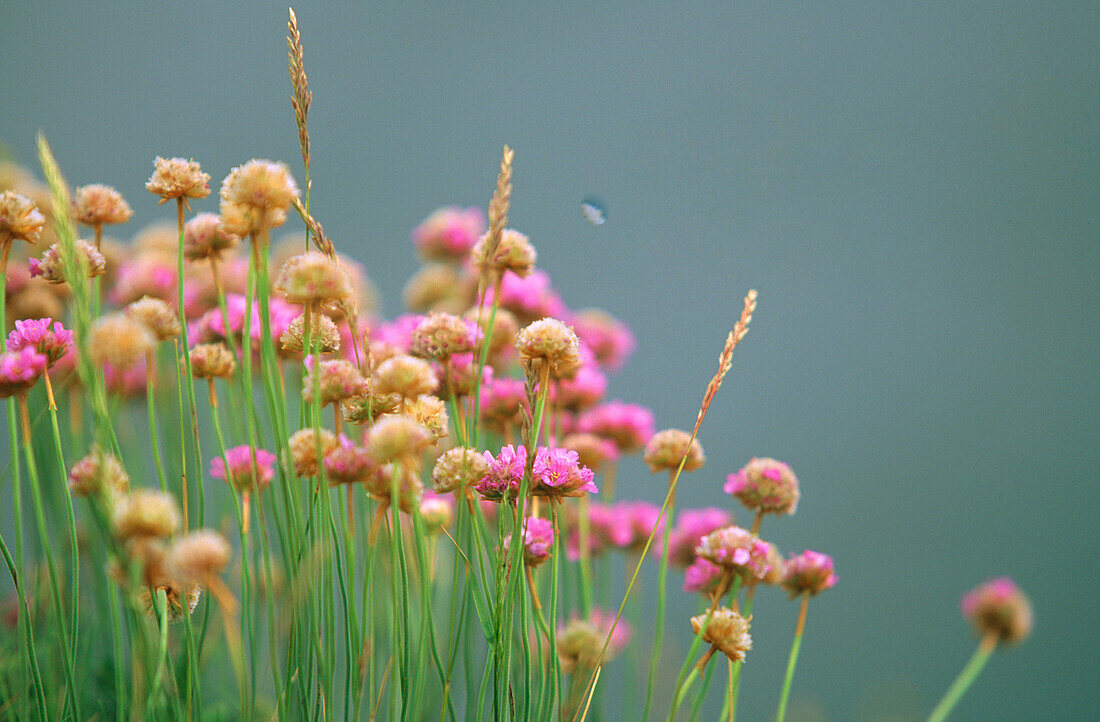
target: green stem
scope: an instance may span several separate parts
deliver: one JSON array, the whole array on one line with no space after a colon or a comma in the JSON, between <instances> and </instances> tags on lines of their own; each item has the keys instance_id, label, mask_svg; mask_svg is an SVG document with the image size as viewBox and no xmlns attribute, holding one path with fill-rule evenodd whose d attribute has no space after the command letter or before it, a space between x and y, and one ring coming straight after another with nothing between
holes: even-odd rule
<instances>
[{"instance_id":1,"label":"green stem","mask_svg":"<svg viewBox=\"0 0 1100 722\"><path fill-rule=\"evenodd\" d=\"M656 619L653 647L647 679L645 698L642 721L647 722L650 716L652 699L657 672L660 665L660 660L664 629L667 592L667 582L670 538L675 506L675 472L670 471L670 475L667 508L667 520L664 525L662 541L662 553L659 566L658 581Z\"/></svg>"},{"instance_id":2,"label":"green stem","mask_svg":"<svg viewBox=\"0 0 1100 722\"><path fill-rule=\"evenodd\" d=\"M798 620L786 671L776 717L777 722L783 722L787 705L793 675L800 647L805 624L806 615L810 596L808 592L803 592L801 602ZM736 710L736 698L732 700L733 709Z\"/></svg>"},{"instance_id":3,"label":"green stem","mask_svg":"<svg viewBox=\"0 0 1100 722\"><path fill-rule=\"evenodd\" d=\"M40 721L49 719L45 694L37 659L34 637L30 624L30 608L27 602L21 576L18 571L14 560L1 534L0 537L0 546L19 599L20 607L18 619L26 641L26 650L34 688L36 702Z\"/></svg>"},{"instance_id":4,"label":"green stem","mask_svg":"<svg viewBox=\"0 0 1100 722\"><path fill-rule=\"evenodd\" d=\"M998 638L995 632L989 632L983 637L974 653L928 718L928 722L943 722L962 696L968 689L982 670L998 644ZM793 658L789 667L793 668Z\"/></svg>"}]
</instances>

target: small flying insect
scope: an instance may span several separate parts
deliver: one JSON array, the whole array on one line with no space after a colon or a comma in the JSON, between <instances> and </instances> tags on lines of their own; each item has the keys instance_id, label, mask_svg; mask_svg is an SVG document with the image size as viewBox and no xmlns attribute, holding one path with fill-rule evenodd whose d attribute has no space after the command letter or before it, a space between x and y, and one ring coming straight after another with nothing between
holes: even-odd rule
<instances>
[{"instance_id":1,"label":"small flying insect","mask_svg":"<svg viewBox=\"0 0 1100 722\"><path fill-rule=\"evenodd\" d=\"M604 204L597 198L593 196L588 196L581 201L581 209L582 215L586 221L595 226L603 225L607 219L607 215Z\"/></svg>"}]
</instances>

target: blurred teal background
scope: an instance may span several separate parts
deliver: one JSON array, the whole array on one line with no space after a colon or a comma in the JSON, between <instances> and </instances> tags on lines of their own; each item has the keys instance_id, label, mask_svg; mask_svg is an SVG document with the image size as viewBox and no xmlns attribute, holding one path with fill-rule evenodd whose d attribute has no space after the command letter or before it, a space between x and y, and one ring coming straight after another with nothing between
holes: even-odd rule
<instances>
[{"instance_id":1,"label":"blurred teal background","mask_svg":"<svg viewBox=\"0 0 1100 722\"><path fill-rule=\"evenodd\" d=\"M1037 626L1029 642L996 656L956 712L964 720L1092 720L1100 713L1097 543L1100 389L1098 203L1100 156L1100 16L1094 3L655 3L379 4L302 2L297 7L313 94L314 211L339 247L366 263L391 315L400 311L400 289L416 266L408 231L439 204L487 204L503 142L516 148L512 225L528 233L570 307L601 306L630 322L640 341L633 361L612 382L612 394L653 406L660 427L688 427L746 289L759 289L759 311L701 435L709 465L681 483L680 506L733 503L720 490L726 475L755 454L787 459L801 479L804 497L795 517L765 522L762 535L787 550L816 549L835 555L841 582L812 603L792 699L801 719L912 719L927 714L976 643L957 610L961 593L992 575L1012 574L1033 598ZM116 185L136 210L129 232L166 215L143 188L155 154L194 156L218 182L232 166L252 157L279 158L300 169L286 70L285 5L269 3L29 3L4 1L2 139L22 161L33 164L35 132L45 131L70 181ZM742 718L767 720L773 712L796 610L777 593L761 595L754 627L756 647L745 668ZM694 608L673 574L668 686L690 635L686 617ZM620 477L620 493L658 500L664 483L635 462ZM579 201L591 192L606 198L611 221L597 228L581 220ZM603 676L608 710L625 689L620 662Z\"/></svg>"}]
</instances>

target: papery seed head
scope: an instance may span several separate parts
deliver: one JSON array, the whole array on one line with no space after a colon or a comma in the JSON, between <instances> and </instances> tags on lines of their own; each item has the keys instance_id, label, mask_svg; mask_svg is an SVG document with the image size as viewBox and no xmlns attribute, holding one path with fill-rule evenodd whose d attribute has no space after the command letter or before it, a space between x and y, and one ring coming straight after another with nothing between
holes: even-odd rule
<instances>
[{"instance_id":1,"label":"papery seed head","mask_svg":"<svg viewBox=\"0 0 1100 722\"><path fill-rule=\"evenodd\" d=\"M418 324L412 334L409 352L416 357L447 360L453 355L473 352L476 336L476 325L457 316L439 312L432 312Z\"/></svg>"},{"instance_id":2,"label":"papery seed head","mask_svg":"<svg viewBox=\"0 0 1100 722\"><path fill-rule=\"evenodd\" d=\"M152 193L161 196L161 203L171 199L204 198L210 194L209 182L210 176L202 171L199 163L193 160L176 157L167 159L157 156L154 162L154 171L145 185L146 189Z\"/></svg>"},{"instance_id":3,"label":"papery seed head","mask_svg":"<svg viewBox=\"0 0 1100 722\"><path fill-rule=\"evenodd\" d=\"M432 473L432 481L434 490L439 493L444 493L464 489L477 482L488 473L489 466L480 452L470 448L457 447L445 451L436 461Z\"/></svg>"},{"instance_id":4,"label":"papery seed head","mask_svg":"<svg viewBox=\"0 0 1100 722\"><path fill-rule=\"evenodd\" d=\"M348 300L352 295L352 289L349 277L339 261L316 251L311 251L293 257L286 261L279 272L274 285L275 290L283 294L288 302L298 304L311 304L318 305L328 302Z\"/></svg>"},{"instance_id":5,"label":"papery seed head","mask_svg":"<svg viewBox=\"0 0 1100 722\"><path fill-rule=\"evenodd\" d=\"M486 257L486 248L489 234L483 235L474 246L471 253L473 264L484 272L489 271L500 274L510 271L518 276L523 277L531 273L537 260L537 254L526 235L512 229L504 229L500 237L500 241L491 257Z\"/></svg>"},{"instance_id":6,"label":"papery seed head","mask_svg":"<svg viewBox=\"0 0 1100 722\"><path fill-rule=\"evenodd\" d=\"M118 458L97 448L74 464L71 469L68 476L70 490L73 495L83 497L93 496L103 490L122 493L129 489L129 477Z\"/></svg>"},{"instance_id":7,"label":"papery seed head","mask_svg":"<svg viewBox=\"0 0 1100 722\"><path fill-rule=\"evenodd\" d=\"M125 370L143 361L147 353L153 349L155 338L145 324L122 313L116 312L97 319L90 330L89 339L90 354L94 362L101 365L109 364L119 370Z\"/></svg>"},{"instance_id":8,"label":"papery seed head","mask_svg":"<svg viewBox=\"0 0 1100 722\"><path fill-rule=\"evenodd\" d=\"M204 260L212 257L219 258L226 252L234 248L239 242L240 238L235 234L229 232L225 229L219 216L210 212L197 215L185 224L184 233L184 257L191 260Z\"/></svg>"},{"instance_id":9,"label":"papery seed head","mask_svg":"<svg viewBox=\"0 0 1100 722\"><path fill-rule=\"evenodd\" d=\"M232 549L227 540L218 532L208 529L200 529L189 533L173 543L168 556L168 567L183 584L206 583L212 578L222 573L232 557Z\"/></svg>"},{"instance_id":10,"label":"papery seed head","mask_svg":"<svg viewBox=\"0 0 1100 722\"><path fill-rule=\"evenodd\" d=\"M328 316L322 313L313 312L311 316L310 343L321 353L333 353L340 350L341 340L339 331L334 321ZM299 353L303 350L305 327L305 313L296 317L279 339L283 351Z\"/></svg>"},{"instance_id":11,"label":"papery seed head","mask_svg":"<svg viewBox=\"0 0 1100 722\"><path fill-rule=\"evenodd\" d=\"M146 296L128 305L125 310L127 316L144 324L157 340L162 341L178 336L182 330L178 314L169 304L160 299Z\"/></svg>"},{"instance_id":12,"label":"papery seed head","mask_svg":"<svg viewBox=\"0 0 1100 722\"><path fill-rule=\"evenodd\" d=\"M101 184L91 184L76 189L72 202L72 212L77 222L85 225L94 226L105 224L116 224L128 221L132 216L132 209L115 188Z\"/></svg>"},{"instance_id":13,"label":"papery seed head","mask_svg":"<svg viewBox=\"0 0 1100 722\"><path fill-rule=\"evenodd\" d=\"M405 355L396 355L381 363L375 370L373 376L376 391L385 394L392 393L407 399L411 399L435 391L439 382L430 365L424 360Z\"/></svg>"},{"instance_id":14,"label":"papery seed head","mask_svg":"<svg viewBox=\"0 0 1100 722\"><path fill-rule=\"evenodd\" d=\"M339 403L365 391L366 383L355 364L341 359L326 360L317 363L312 355L306 359L307 372L303 380L302 397L305 403L313 403L315 386L319 385L321 406L333 403Z\"/></svg>"},{"instance_id":15,"label":"papery seed head","mask_svg":"<svg viewBox=\"0 0 1100 722\"><path fill-rule=\"evenodd\" d=\"M195 378L214 378L218 377L227 378L232 376L236 368L236 361L228 348L223 343L209 343L196 345L189 351L192 373Z\"/></svg>"},{"instance_id":16,"label":"papery seed head","mask_svg":"<svg viewBox=\"0 0 1100 722\"><path fill-rule=\"evenodd\" d=\"M0 193L0 245L4 245L12 240L21 240L31 244L37 243L40 238L45 222L45 218L32 200L12 190L7 190Z\"/></svg>"},{"instance_id":17,"label":"papery seed head","mask_svg":"<svg viewBox=\"0 0 1100 722\"><path fill-rule=\"evenodd\" d=\"M571 373L580 364L579 349L579 341L572 329L557 319L543 318L522 329L517 336L516 345L522 363L526 366L536 361L548 364L551 376L557 378Z\"/></svg>"},{"instance_id":18,"label":"papery seed head","mask_svg":"<svg viewBox=\"0 0 1100 722\"><path fill-rule=\"evenodd\" d=\"M181 525L180 513L175 498L164 492L148 489L137 489L118 498L113 510L112 522L115 534L119 539L126 540L155 537L167 537L176 533Z\"/></svg>"},{"instance_id":19,"label":"papery seed head","mask_svg":"<svg viewBox=\"0 0 1100 722\"><path fill-rule=\"evenodd\" d=\"M704 642L708 643L716 647L728 657L731 661L740 662L745 659L746 652L752 649L752 638L749 632L749 620L731 609L724 607L719 607L714 613L707 625L703 638ZM691 618L692 630L698 634L706 619L706 615L702 614Z\"/></svg>"},{"instance_id":20,"label":"papery seed head","mask_svg":"<svg viewBox=\"0 0 1100 722\"><path fill-rule=\"evenodd\" d=\"M319 445L322 458L338 445L336 435L325 429L304 428L292 434L288 442L289 452L296 477L305 478L312 477L318 474L317 453Z\"/></svg>"},{"instance_id":21,"label":"papery seed head","mask_svg":"<svg viewBox=\"0 0 1100 722\"><path fill-rule=\"evenodd\" d=\"M41 258L32 257L27 260L31 277L39 276L50 283L59 284L68 282L65 273L63 257L59 244L52 244L43 254ZM102 275L106 270L106 261L103 255L90 244L82 240L77 240L74 245L75 255L82 277L91 278Z\"/></svg>"},{"instance_id":22,"label":"papery seed head","mask_svg":"<svg viewBox=\"0 0 1100 722\"><path fill-rule=\"evenodd\" d=\"M795 512L800 495L798 480L788 465L770 458L754 458L739 471L729 475L724 486L724 491L737 497L746 508L763 513L791 514Z\"/></svg>"},{"instance_id":23,"label":"papery seed head","mask_svg":"<svg viewBox=\"0 0 1100 722\"><path fill-rule=\"evenodd\" d=\"M220 456L215 456L211 461L209 472L212 477L227 480L237 491L261 491L266 488L274 477L274 469L275 455L263 449L254 449L246 444L225 450L225 460ZM228 472L224 463L228 460ZM255 456L255 466L253 462L253 452Z\"/></svg>"},{"instance_id":24,"label":"papery seed head","mask_svg":"<svg viewBox=\"0 0 1100 722\"><path fill-rule=\"evenodd\" d=\"M398 414L381 417L365 434L365 444L372 458L381 463L387 463L397 460L413 458L431 444L434 438L430 431L411 416Z\"/></svg>"},{"instance_id":25,"label":"papery seed head","mask_svg":"<svg viewBox=\"0 0 1100 722\"><path fill-rule=\"evenodd\" d=\"M676 470L684 459L683 471L695 471L705 464L705 454L697 439L692 439L690 432L677 429L667 429L655 433L646 445L644 460L653 473L668 470Z\"/></svg>"}]
</instances>

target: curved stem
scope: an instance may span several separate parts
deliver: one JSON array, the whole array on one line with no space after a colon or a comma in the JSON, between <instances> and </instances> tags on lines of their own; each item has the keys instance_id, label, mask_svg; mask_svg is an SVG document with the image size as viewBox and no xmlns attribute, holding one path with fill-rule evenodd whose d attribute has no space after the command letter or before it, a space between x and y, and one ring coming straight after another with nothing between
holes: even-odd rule
<instances>
[{"instance_id":1,"label":"curved stem","mask_svg":"<svg viewBox=\"0 0 1100 722\"><path fill-rule=\"evenodd\" d=\"M783 722L792 680L804 629L807 610L810 596L808 592L804 592L802 596L800 610L794 638L789 658L776 717L777 722Z\"/></svg>"},{"instance_id":2,"label":"curved stem","mask_svg":"<svg viewBox=\"0 0 1100 722\"><path fill-rule=\"evenodd\" d=\"M992 653L996 648L998 641L996 634L991 632L983 637L971 658L929 716L928 722L943 722L962 696L972 684L984 667Z\"/></svg>"}]
</instances>

